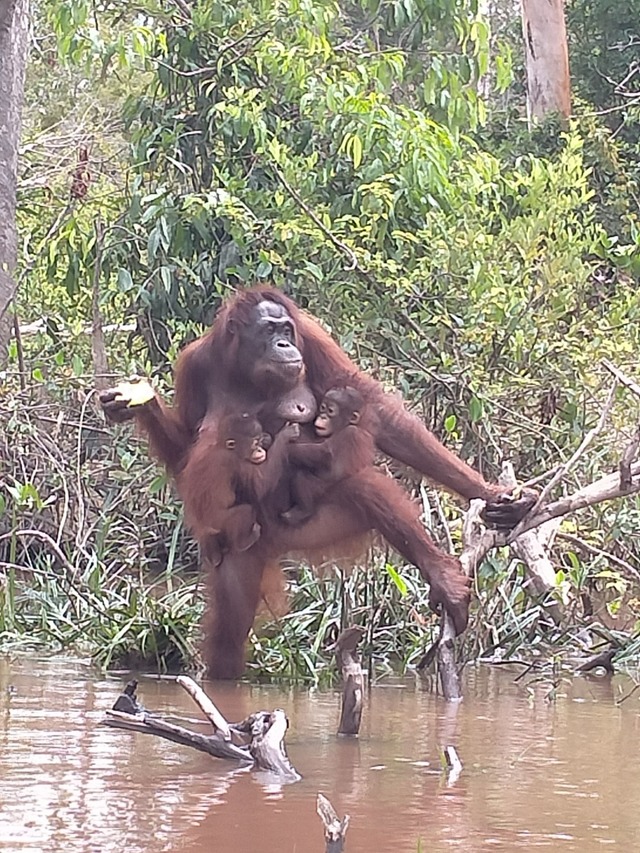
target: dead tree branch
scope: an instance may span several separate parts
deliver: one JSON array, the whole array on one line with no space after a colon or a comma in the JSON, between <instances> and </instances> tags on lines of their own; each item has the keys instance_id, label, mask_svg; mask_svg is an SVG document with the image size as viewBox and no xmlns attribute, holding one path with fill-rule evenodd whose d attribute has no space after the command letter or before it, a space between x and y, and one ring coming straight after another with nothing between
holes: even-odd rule
<instances>
[{"instance_id":1,"label":"dead tree branch","mask_svg":"<svg viewBox=\"0 0 640 853\"><path fill-rule=\"evenodd\" d=\"M631 466L637 455L640 444L640 425L639 425L632 439L626 448L621 459L619 466L621 487L626 493L632 486L632 481Z\"/></svg>"},{"instance_id":2,"label":"dead tree branch","mask_svg":"<svg viewBox=\"0 0 640 853\"><path fill-rule=\"evenodd\" d=\"M346 834L350 820L349 815L345 815L342 821L340 821L336 812L329 800L323 795L320 792L317 797L317 812L323 822L325 834L325 840L326 844L325 853L342 853L344 847Z\"/></svg>"},{"instance_id":3,"label":"dead tree branch","mask_svg":"<svg viewBox=\"0 0 640 853\"><path fill-rule=\"evenodd\" d=\"M480 517L483 501L472 501L463 526L463 551L460 559L464 571L471 577L477 566L491 549L507 545L512 546L514 552L529 568L536 567L531 576L537 575L542 592L554 589L555 573L541 541L528 542L526 534L548 523L593 505L640 492L640 461L629 464L629 486L623 485L619 472L613 472L578 490L572 494L529 512L513 531L507 532L485 529ZM440 635L436 645L437 662L444 697L450 701L460 701L462 697L461 683L455 658L455 630L449 615L445 612L442 619ZM563 468L565 473L577 458L577 451ZM548 608L554 620L559 615L557 606ZM424 658L431 661L433 654L432 649ZM585 440L580 444L583 449L590 443Z\"/></svg>"},{"instance_id":4,"label":"dead tree branch","mask_svg":"<svg viewBox=\"0 0 640 853\"><path fill-rule=\"evenodd\" d=\"M530 583L536 596L545 596L556 587L556 574L552 563L547 554L547 542L555 534L555 529L560 522L556 519L544 525L547 529L543 531L541 526L533 530L527 531L515 538L511 544L513 552L523 563ZM518 485L513 467L510 463L505 463L499 481L509 488L514 488ZM548 611L556 624L560 623L562 615L557 602L549 602Z\"/></svg>"},{"instance_id":5,"label":"dead tree branch","mask_svg":"<svg viewBox=\"0 0 640 853\"><path fill-rule=\"evenodd\" d=\"M92 329L91 338L95 388L102 389L107 388L109 369L103 327L100 294L100 281L102 270L102 261L104 244L105 228L99 216L95 222L95 256L92 280L92 297L91 301Z\"/></svg>"},{"instance_id":6,"label":"dead tree branch","mask_svg":"<svg viewBox=\"0 0 640 853\"><path fill-rule=\"evenodd\" d=\"M484 501L473 499L464 518L462 535L463 552L460 558L463 570L469 577L473 577L476 568L489 551L505 538L499 531L486 529L481 519L481 513L485 505ZM449 701L461 701L463 697L459 673L455 657L455 640L456 634L453 621L448 613L444 611L441 622L440 634L436 644L437 648L436 657L444 697Z\"/></svg>"},{"instance_id":7,"label":"dead tree branch","mask_svg":"<svg viewBox=\"0 0 640 853\"><path fill-rule=\"evenodd\" d=\"M628 562L615 555L608 551L599 548L572 534L562 531L557 534L558 538L568 542L576 548L587 552L592 555L601 557L618 568L624 573L630 576L635 582L640 582L640 571Z\"/></svg>"},{"instance_id":8,"label":"dead tree branch","mask_svg":"<svg viewBox=\"0 0 640 853\"><path fill-rule=\"evenodd\" d=\"M617 367L606 359L602 359L601 363L604 368L613 375L616 380L630 390L636 396L640 397L640 385L633 380Z\"/></svg>"},{"instance_id":9,"label":"dead tree branch","mask_svg":"<svg viewBox=\"0 0 640 853\"><path fill-rule=\"evenodd\" d=\"M228 723L208 696L197 683L188 677L182 676L178 676L176 680L179 685L189 694L212 724L214 731L219 732L226 741L231 741L231 731Z\"/></svg>"},{"instance_id":10,"label":"dead tree branch","mask_svg":"<svg viewBox=\"0 0 640 853\"><path fill-rule=\"evenodd\" d=\"M635 462L630 466L631 486L627 489L622 489L620 483L620 477L618 472L609 474L567 496L557 500L537 510L535 514L528 513L518 527L507 536L506 544L510 544L517 536L542 524L554 518L558 518L605 501L627 496L640 492L640 462Z\"/></svg>"},{"instance_id":11,"label":"dead tree branch","mask_svg":"<svg viewBox=\"0 0 640 853\"><path fill-rule=\"evenodd\" d=\"M204 735L166 721L158 715L140 708L135 695L136 683L130 682L111 710L107 711L103 724L108 726L157 736L206 753L215 757L253 765L254 769L270 771L277 774L281 781L288 782L297 781L301 778L287 757L284 740L288 722L284 711L277 709L272 712L259 711L240 723L228 723L212 701L193 680L185 676L179 676L177 682L185 689L198 705L213 727L213 735ZM117 707L130 708L134 713L119 711Z\"/></svg>"}]
</instances>

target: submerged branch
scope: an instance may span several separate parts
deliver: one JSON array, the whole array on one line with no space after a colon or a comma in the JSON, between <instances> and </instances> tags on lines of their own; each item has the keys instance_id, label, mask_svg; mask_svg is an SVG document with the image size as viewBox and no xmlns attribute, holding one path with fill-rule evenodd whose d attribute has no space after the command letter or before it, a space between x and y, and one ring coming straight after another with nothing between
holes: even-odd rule
<instances>
[{"instance_id":1,"label":"submerged branch","mask_svg":"<svg viewBox=\"0 0 640 853\"><path fill-rule=\"evenodd\" d=\"M320 792L317 797L317 812L323 823L325 835L326 848L325 849L326 853L341 853L344 848L346 834L349 824L350 819L349 815L345 815L341 822L331 802Z\"/></svg>"},{"instance_id":2,"label":"submerged branch","mask_svg":"<svg viewBox=\"0 0 640 853\"><path fill-rule=\"evenodd\" d=\"M214 757L253 765L256 770L266 770L277 774L281 781L288 782L298 781L301 777L289 761L284 744L284 738L288 724L285 712L279 709L269 712L261 711L236 724L228 723L211 700L193 680L185 676L179 676L177 681L189 694L202 710L214 729L214 735L204 735L162 719L159 715L142 709L137 700L135 693L137 682L130 682L111 710L107 711L102 724L113 727L157 736L206 753ZM130 708L131 712L124 712L118 708Z\"/></svg>"}]
</instances>

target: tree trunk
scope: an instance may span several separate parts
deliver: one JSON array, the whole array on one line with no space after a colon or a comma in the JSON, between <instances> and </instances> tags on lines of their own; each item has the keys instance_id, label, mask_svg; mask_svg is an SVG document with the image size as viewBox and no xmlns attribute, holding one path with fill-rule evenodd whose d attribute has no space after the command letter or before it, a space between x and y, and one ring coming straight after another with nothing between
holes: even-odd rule
<instances>
[{"instance_id":1,"label":"tree trunk","mask_svg":"<svg viewBox=\"0 0 640 853\"><path fill-rule=\"evenodd\" d=\"M0 0L0 364L6 359L6 352L11 330L11 318L8 310L15 293L16 284L13 275L17 259L16 204L17 162L21 125L21 120L30 15L29 0Z\"/></svg>"},{"instance_id":2,"label":"tree trunk","mask_svg":"<svg viewBox=\"0 0 640 853\"><path fill-rule=\"evenodd\" d=\"M522 0L522 17L527 79L527 101L529 124L531 125L551 114L558 114L563 119L567 119L571 112L571 97L568 52L563 0Z\"/></svg>"}]
</instances>

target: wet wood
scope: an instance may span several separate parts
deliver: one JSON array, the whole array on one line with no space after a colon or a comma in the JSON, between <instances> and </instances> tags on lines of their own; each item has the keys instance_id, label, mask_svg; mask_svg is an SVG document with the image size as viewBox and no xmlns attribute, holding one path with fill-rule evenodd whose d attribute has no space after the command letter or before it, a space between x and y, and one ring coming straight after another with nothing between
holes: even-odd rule
<instances>
[{"instance_id":1,"label":"wet wood","mask_svg":"<svg viewBox=\"0 0 640 853\"><path fill-rule=\"evenodd\" d=\"M206 753L214 757L252 765L257 770L265 770L276 774L282 781L291 782L301 778L288 759L284 742L288 721L284 711L277 709L272 712L260 711L238 723L228 723L207 694L190 678L180 675L176 681L185 689L198 705L214 728L213 735L204 735L165 720L158 714L145 710L139 702L135 693L137 682L131 681L116 701L113 708L106 713L103 724L112 727L157 736Z\"/></svg>"},{"instance_id":2,"label":"wet wood","mask_svg":"<svg viewBox=\"0 0 640 853\"><path fill-rule=\"evenodd\" d=\"M280 778L286 781L296 781L302 778L289 761L284 742L285 733L288 727L288 722L285 712L279 708L271 712L260 711L233 727L238 731L251 736L249 748L257 769L265 770L276 773Z\"/></svg>"},{"instance_id":3,"label":"wet wood","mask_svg":"<svg viewBox=\"0 0 640 853\"><path fill-rule=\"evenodd\" d=\"M458 773L462 772L463 766L456 751L455 747L449 745L443 748L443 753L446 763L447 768Z\"/></svg>"},{"instance_id":4,"label":"wet wood","mask_svg":"<svg viewBox=\"0 0 640 853\"><path fill-rule=\"evenodd\" d=\"M443 696L449 702L461 701L463 697L460 677L456 660L455 649L455 631L452 618L445 612L441 627L441 632L437 647L437 661Z\"/></svg>"},{"instance_id":5,"label":"wet wood","mask_svg":"<svg viewBox=\"0 0 640 853\"><path fill-rule=\"evenodd\" d=\"M463 769L463 765L454 746L449 745L444 747L442 753L446 768L447 774L447 787L452 787L457 781Z\"/></svg>"},{"instance_id":6,"label":"wet wood","mask_svg":"<svg viewBox=\"0 0 640 853\"><path fill-rule=\"evenodd\" d=\"M190 678L185 676L178 676L176 679L177 683L186 690L212 724L214 731L220 732L226 741L231 739L231 731L228 723L208 696L197 683Z\"/></svg>"},{"instance_id":7,"label":"wet wood","mask_svg":"<svg viewBox=\"0 0 640 853\"><path fill-rule=\"evenodd\" d=\"M343 685L341 705L341 713L338 734L350 736L358 735L361 723L363 709L364 687L364 677L357 648L365 630L359 626L352 626L341 633L335 645L337 661L341 670Z\"/></svg>"},{"instance_id":8,"label":"wet wood","mask_svg":"<svg viewBox=\"0 0 640 853\"><path fill-rule=\"evenodd\" d=\"M225 740L218 734L208 736L197 733L183 727L168 722L159 717L145 712L139 715L134 715L124 712L111 710L106 712L106 717L103 723L108 726L141 733L153 735L193 748L217 758L233 760L251 764L254 760L247 748L239 747Z\"/></svg>"},{"instance_id":9,"label":"wet wood","mask_svg":"<svg viewBox=\"0 0 640 853\"><path fill-rule=\"evenodd\" d=\"M317 812L321 819L324 826L325 840L326 845L325 849L326 853L341 853L344 849L345 839L350 820L349 815L345 815L342 821L340 821L336 812L329 800L319 792L317 799Z\"/></svg>"},{"instance_id":10,"label":"wet wood","mask_svg":"<svg viewBox=\"0 0 640 853\"><path fill-rule=\"evenodd\" d=\"M481 513L485 504L483 500L472 500L464 518L462 535L463 545L463 552L460 559L463 571L472 578L477 565L495 544L499 534L494 530L487 530L481 519ZM445 610L441 620L440 635L435 646L435 654L443 695L448 702L461 701L463 697L460 677L455 654L455 630L453 621ZM433 647L428 654L429 659L433 659Z\"/></svg>"},{"instance_id":11,"label":"wet wood","mask_svg":"<svg viewBox=\"0 0 640 853\"><path fill-rule=\"evenodd\" d=\"M117 699L113 706L112 710L132 715L140 714L144 712L144 708L137 699L136 693L138 681L134 679L127 683L123 691Z\"/></svg>"},{"instance_id":12,"label":"wet wood","mask_svg":"<svg viewBox=\"0 0 640 853\"><path fill-rule=\"evenodd\" d=\"M578 667L577 671L585 673L590 672L599 668L603 668L607 674L614 674L615 670L613 659L620 649L612 648L604 651L588 660Z\"/></svg>"}]
</instances>

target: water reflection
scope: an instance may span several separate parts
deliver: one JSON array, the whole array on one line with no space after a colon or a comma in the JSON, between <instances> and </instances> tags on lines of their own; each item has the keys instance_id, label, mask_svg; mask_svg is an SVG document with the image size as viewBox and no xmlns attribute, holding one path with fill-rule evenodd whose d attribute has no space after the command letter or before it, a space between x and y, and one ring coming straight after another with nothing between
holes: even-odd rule
<instances>
[{"instance_id":1,"label":"water reflection","mask_svg":"<svg viewBox=\"0 0 640 853\"><path fill-rule=\"evenodd\" d=\"M513 683L518 670L482 668L468 673L464 704L450 707L409 680L371 690L360 740L335 738L340 705L336 694L235 685L218 685L211 691L226 717L237 720L260 708L285 707L291 724L287 741L290 757L305 779L285 788L244 768L230 770L227 764L162 740L101 727L98 723L128 678L99 678L92 669L70 660L0 659L0 849L5 853L34 851L159 853L163 851L266 853L323 851L322 827L314 809L318 790L328 796L340 814L351 814L348 851L417 851L419 838L425 851L511 851L530 848L591 852L611 843L626 851L638 849L640 778L637 767L638 695L618 707L614 701L630 690L623 680L575 678L553 704L544 699L547 691ZM142 678L138 693L146 707L186 717L196 716L194 703L174 682ZM439 746L454 743L465 768L452 787L440 769Z\"/></svg>"}]
</instances>

